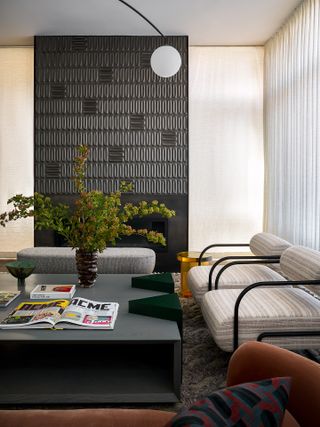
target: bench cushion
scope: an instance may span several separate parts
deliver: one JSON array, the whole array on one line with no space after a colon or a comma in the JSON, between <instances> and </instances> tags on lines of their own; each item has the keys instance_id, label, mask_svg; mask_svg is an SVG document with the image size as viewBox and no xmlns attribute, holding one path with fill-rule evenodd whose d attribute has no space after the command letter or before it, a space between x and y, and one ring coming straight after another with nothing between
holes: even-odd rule
<instances>
[{"instance_id":1,"label":"bench cushion","mask_svg":"<svg viewBox=\"0 0 320 427\"><path fill-rule=\"evenodd\" d=\"M320 301L301 289L285 287L283 288L262 288L251 290L243 299L240 304L239 317L239 344L251 340L256 340L261 332L298 330L309 331L319 330L320 320ZM234 309L236 300L241 291L237 289L211 291L205 294L202 300L202 313L216 343L223 351L233 352L233 329ZM282 338L265 338L264 341L289 349L314 348L320 348L320 337L298 337Z\"/></svg>"},{"instance_id":2,"label":"bench cushion","mask_svg":"<svg viewBox=\"0 0 320 427\"><path fill-rule=\"evenodd\" d=\"M148 274L153 272L156 258L155 253L152 249L146 248L122 248L112 247L104 250L98 257L98 273L105 274ZM24 249L18 252L17 257L18 260L31 260L36 263L35 273L44 274L57 274L61 273L68 274L72 274L76 273L75 250L68 247L36 247Z\"/></svg>"},{"instance_id":3,"label":"bench cushion","mask_svg":"<svg viewBox=\"0 0 320 427\"><path fill-rule=\"evenodd\" d=\"M264 281L285 280L281 275L264 265L256 264L250 265L246 264L244 265L235 265L230 267L223 272L219 280L219 289L236 289L243 288L253 283ZM189 289L190 289L195 300L199 303L206 292L208 292L208 279L211 266L198 266L190 269L187 277ZM212 283L212 289L214 289L214 284L216 276L223 266L217 266L214 271Z\"/></svg>"}]
</instances>

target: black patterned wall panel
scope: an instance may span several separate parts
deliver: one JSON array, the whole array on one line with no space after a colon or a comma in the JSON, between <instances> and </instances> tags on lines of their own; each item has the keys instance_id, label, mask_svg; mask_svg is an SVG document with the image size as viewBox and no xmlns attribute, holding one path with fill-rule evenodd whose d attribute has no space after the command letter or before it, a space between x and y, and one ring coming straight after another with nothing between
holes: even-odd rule
<instances>
[{"instance_id":1,"label":"black patterned wall panel","mask_svg":"<svg viewBox=\"0 0 320 427\"><path fill-rule=\"evenodd\" d=\"M187 195L188 187L188 37L168 37L166 43L175 46L182 56L182 67L175 76L165 79L154 74L150 66L150 57L155 48L163 44L162 37L84 37L45 37L36 37L35 58L35 190L49 195L73 195L74 191L72 180L72 160L79 144L88 144L91 150L88 168L88 188L109 192L117 189L121 180L133 181L135 194L174 195Z\"/></svg>"}]
</instances>

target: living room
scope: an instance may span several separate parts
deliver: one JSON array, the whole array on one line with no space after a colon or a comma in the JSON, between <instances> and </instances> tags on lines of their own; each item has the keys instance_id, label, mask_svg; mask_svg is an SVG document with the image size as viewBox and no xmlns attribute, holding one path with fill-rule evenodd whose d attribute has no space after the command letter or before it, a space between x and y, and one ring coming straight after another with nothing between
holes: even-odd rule
<instances>
[{"instance_id":1,"label":"living room","mask_svg":"<svg viewBox=\"0 0 320 427\"><path fill-rule=\"evenodd\" d=\"M1 356L0 426L58 425L173 426L207 425L212 426L305 426L318 425L320 341L320 277L319 177L320 0L127 0L0 0L0 346Z\"/></svg>"}]
</instances>

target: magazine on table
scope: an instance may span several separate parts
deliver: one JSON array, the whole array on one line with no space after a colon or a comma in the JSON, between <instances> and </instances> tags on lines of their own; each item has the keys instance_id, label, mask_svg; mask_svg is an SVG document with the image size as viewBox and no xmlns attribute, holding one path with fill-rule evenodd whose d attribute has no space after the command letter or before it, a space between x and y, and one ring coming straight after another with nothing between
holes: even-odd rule
<instances>
[{"instance_id":1,"label":"magazine on table","mask_svg":"<svg viewBox=\"0 0 320 427\"><path fill-rule=\"evenodd\" d=\"M118 312L119 304L115 302L105 302L89 300L84 298L76 297L70 301L61 299L37 302L31 301L26 301L19 304L0 324L0 329L14 329L45 328L68 329L113 329Z\"/></svg>"},{"instance_id":2,"label":"magazine on table","mask_svg":"<svg viewBox=\"0 0 320 427\"><path fill-rule=\"evenodd\" d=\"M4 291L0 291L0 307L5 307L9 305L13 300L19 296L21 292L20 291L14 292Z\"/></svg>"}]
</instances>

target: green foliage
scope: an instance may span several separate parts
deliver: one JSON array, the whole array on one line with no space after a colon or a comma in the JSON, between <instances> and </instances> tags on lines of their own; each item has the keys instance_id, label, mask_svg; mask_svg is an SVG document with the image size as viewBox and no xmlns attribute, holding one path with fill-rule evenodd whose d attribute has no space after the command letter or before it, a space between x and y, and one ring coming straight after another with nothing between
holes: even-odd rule
<instances>
[{"instance_id":1,"label":"green foliage","mask_svg":"<svg viewBox=\"0 0 320 427\"><path fill-rule=\"evenodd\" d=\"M114 244L121 236L140 235L153 243L164 245L166 244L164 236L160 233L143 229L134 229L127 223L135 217L143 217L153 214L157 214L167 218L174 216L175 212L156 200L150 203L143 201L137 204L126 203L122 206L121 199L122 192L132 192L132 183L122 182L118 191L105 196L101 191L87 191L85 184L86 167L89 151L87 146L79 146L79 154L74 160L74 180L76 189L79 195L73 207L62 204L53 205L51 198L38 193L28 197L18 194L8 200L8 204L13 204L13 210L0 214L0 225L4 226L10 221L17 220L21 218L35 217L35 229L51 229L63 236L71 247L81 249L88 252L98 251L102 252L108 244Z\"/></svg>"}]
</instances>

